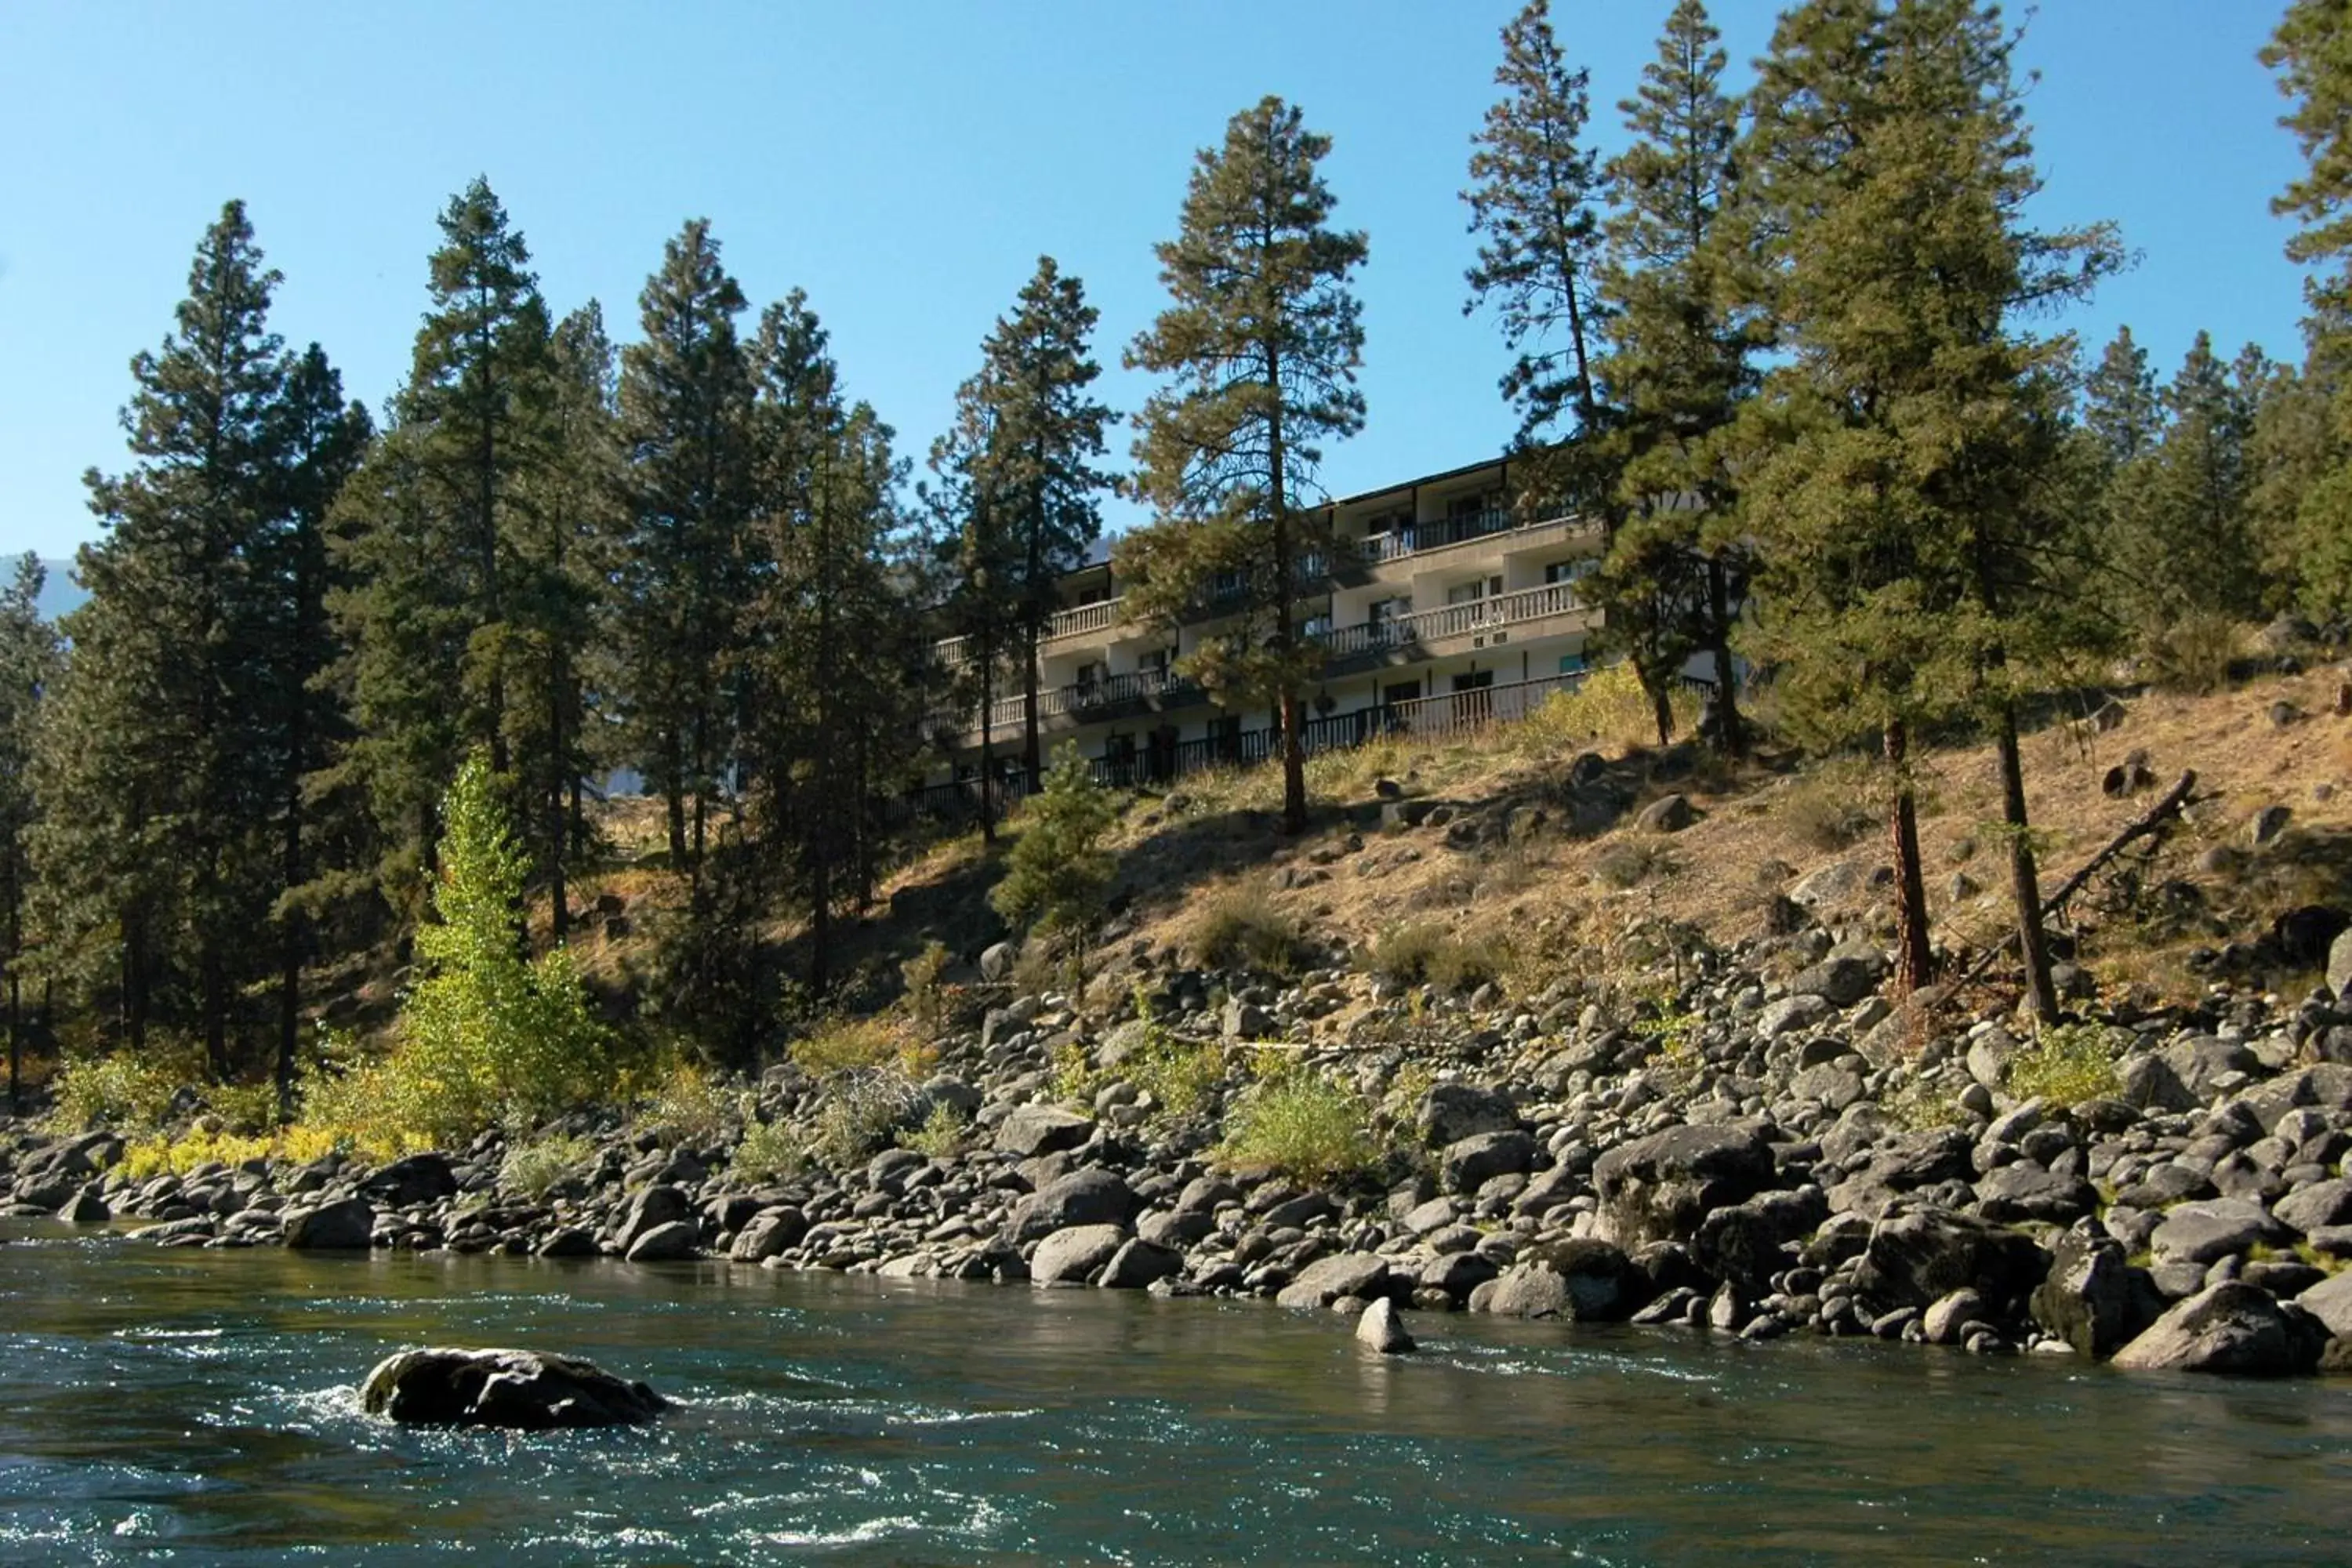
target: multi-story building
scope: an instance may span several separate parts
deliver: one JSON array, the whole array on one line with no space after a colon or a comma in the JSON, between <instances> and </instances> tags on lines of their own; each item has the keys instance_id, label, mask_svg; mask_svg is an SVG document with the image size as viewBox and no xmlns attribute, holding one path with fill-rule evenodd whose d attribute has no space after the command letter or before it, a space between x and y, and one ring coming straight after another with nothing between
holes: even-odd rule
<instances>
[{"instance_id":1,"label":"multi-story building","mask_svg":"<svg viewBox=\"0 0 2352 1568\"><path fill-rule=\"evenodd\" d=\"M1303 738L1309 752L1353 744L1383 731L1435 732L1516 718L1580 679L1601 612L1580 600L1576 584L1597 562L1602 542L1598 526L1572 517L1523 519L1510 504L1508 463L1498 458L1333 501L1328 510L1336 548L1302 564L1297 613L1302 631L1326 650L1320 679L1307 690ZM1261 760L1279 747L1276 714L1223 707L1175 670L1181 658L1234 626L1213 596L1180 626L1129 618L1113 563L1104 558L1066 574L1040 655L1039 730L1045 752L1073 740L1103 776L1119 784L1173 777L1204 764ZM934 795L971 794L979 771L982 725L976 707L934 711L930 729L944 758ZM990 723L999 773L1011 776L1023 744L1024 699L1017 679L1000 679ZM937 645L941 668L959 668L968 657L963 638Z\"/></svg>"}]
</instances>

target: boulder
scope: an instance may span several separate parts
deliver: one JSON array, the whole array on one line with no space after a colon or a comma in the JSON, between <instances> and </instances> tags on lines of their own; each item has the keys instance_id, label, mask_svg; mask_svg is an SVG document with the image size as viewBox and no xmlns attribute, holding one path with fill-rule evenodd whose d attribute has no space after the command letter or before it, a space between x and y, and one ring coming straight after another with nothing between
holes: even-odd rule
<instances>
[{"instance_id":1,"label":"boulder","mask_svg":"<svg viewBox=\"0 0 2352 1568\"><path fill-rule=\"evenodd\" d=\"M2174 1305L2115 1355L2114 1364L2120 1368L2253 1375L2285 1375L2313 1371L2325 1347L2325 1334L2306 1314L2290 1315L2266 1292L2238 1280L2218 1283Z\"/></svg>"},{"instance_id":2,"label":"boulder","mask_svg":"<svg viewBox=\"0 0 2352 1568\"><path fill-rule=\"evenodd\" d=\"M2158 1261L2210 1264L2230 1255L2242 1255L2256 1244L2287 1240L2288 1233L2257 1201L2241 1197L2225 1197L2179 1204L2168 1211L2149 1240Z\"/></svg>"},{"instance_id":3,"label":"boulder","mask_svg":"<svg viewBox=\"0 0 2352 1568\"><path fill-rule=\"evenodd\" d=\"M2340 1340L2352 1341L2352 1269L2335 1275L2305 1289L2295 1298L2296 1305L2315 1317L2332 1335Z\"/></svg>"},{"instance_id":4,"label":"boulder","mask_svg":"<svg viewBox=\"0 0 2352 1568\"><path fill-rule=\"evenodd\" d=\"M2163 1304L2146 1271L2128 1265L2122 1247L2109 1238L2069 1231L2055 1243L2049 1272L2029 1299L2033 1321L2087 1358L2105 1359L2144 1331L2160 1313Z\"/></svg>"},{"instance_id":5,"label":"boulder","mask_svg":"<svg viewBox=\"0 0 2352 1568\"><path fill-rule=\"evenodd\" d=\"M2276 1219L2295 1230L2306 1234L2319 1228L2352 1224L2352 1179L2339 1178L2311 1183L2274 1203L2272 1212Z\"/></svg>"},{"instance_id":6,"label":"boulder","mask_svg":"<svg viewBox=\"0 0 2352 1568\"><path fill-rule=\"evenodd\" d=\"M1757 1031L1765 1040L1774 1040L1824 1021L1835 1011L1829 1002L1820 995L1807 994L1784 996L1766 1005L1758 1016Z\"/></svg>"},{"instance_id":7,"label":"boulder","mask_svg":"<svg viewBox=\"0 0 2352 1568\"><path fill-rule=\"evenodd\" d=\"M1474 1193L1495 1175L1523 1174L1531 1169L1538 1146L1528 1132L1515 1131L1477 1133L1445 1146L1440 1159L1440 1184L1451 1193Z\"/></svg>"},{"instance_id":8,"label":"boulder","mask_svg":"<svg viewBox=\"0 0 2352 1568\"><path fill-rule=\"evenodd\" d=\"M1415 1349L1415 1342L1401 1323L1394 1302L1383 1297L1372 1302L1359 1318L1355 1331L1355 1340L1375 1353L1392 1354L1408 1352Z\"/></svg>"},{"instance_id":9,"label":"boulder","mask_svg":"<svg viewBox=\"0 0 2352 1568\"><path fill-rule=\"evenodd\" d=\"M1810 910L1847 905L1858 898L1870 885L1870 869L1855 859L1842 859L1826 864L1805 875L1788 889L1787 896L1797 904Z\"/></svg>"},{"instance_id":10,"label":"boulder","mask_svg":"<svg viewBox=\"0 0 2352 1568\"><path fill-rule=\"evenodd\" d=\"M1924 1310L1956 1289L1974 1289L1992 1310L2004 1320L2012 1315L2046 1273L2050 1258L2030 1237L1948 1209L1925 1205L1879 1220L1873 1227L1855 1276L1857 1293L1881 1311L1907 1307Z\"/></svg>"},{"instance_id":11,"label":"boulder","mask_svg":"<svg viewBox=\"0 0 2352 1568\"><path fill-rule=\"evenodd\" d=\"M997 1129L995 1148L1024 1159L1079 1148L1092 1136L1095 1124L1091 1120L1052 1105L1033 1103L1015 1108Z\"/></svg>"},{"instance_id":12,"label":"boulder","mask_svg":"<svg viewBox=\"0 0 2352 1568\"><path fill-rule=\"evenodd\" d=\"M1124 1231L1117 1225L1086 1225L1057 1230L1039 1243L1029 1263L1031 1280L1040 1286L1085 1283L1109 1262L1126 1242Z\"/></svg>"},{"instance_id":13,"label":"boulder","mask_svg":"<svg viewBox=\"0 0 2352 1568\"><path fill-rule=\"evenodd\" d=\"M2021 1160L1995 1168L1977 1182L1978 1209L1985 1217L2000 1224L2032 1220L2063 1225L2093 1211L2099 1202L2095 1187L2077 1173L2053 1172L2032 1160Z\"/></svg>"},{"instance_id":14,"label":"boulder","mask_svg":"<svg viewBox=\"0 0 2352 1568\"><path fill-rule=\"evenodd\" d=\"M685 1260L694 1258L699 1250L700 1227L693 1219L678 1219L655 1226L639 1233L625 1249L625 1259L632 1263L642 1263Z\"/></svg>"},{"instance_id":15,"label":"boulder","mask_svg":"<svg viewBox=\"0 0 2352 1568\"><path fill-rule=\"evenodd\" d=\"M1674 1127L1611 1149L1595 1162L1591 1177L1600 1201L1601 1237L1628 1249L1656 1241L1685 1239L1712 1211L1745 1201L1771 1184L1775 1166L1769 1148L1750 1131L1727 1126L1694 1124Z\"/></svg>"},{"instance_id":16,"label":"boulder","mask_svg":"<svg viewBox=\"0 0 2352 1568\"><path fill-rule=\"evenodd\" d=\"M2244 1092L2238 1099L2267 1134L2288 1111L2309 1107L2331 1113L2352 1113L2352 1064L2326 1061L2295 1068Z\"/></svg>"},{"instance_id":17,"label":"boulder","mask_svg":"<svg viewBox=\"0 0 2352 1568\"><path fill-rule=\"evenodd\" d=\"M1869 958L1857 953L1833 952L1820 963L1801 971L1788 983L1790 994L1818 996L1834 1007L1843 1008L1858 1003L1876 989L1884 967L1874 953Z\"/></svg>"},{"instance_id":18,"label":"boulder","mask_svg":"<svg viewBox=\"0 0 2352 1568\"><path fill-rule=\"evenodd\" d=\"M93 1185L80 1190L58 1209L57 1217L68 1225L99 1225L106 1223L112 1218L111 1211Z\"/></svg>"},{"instance_id":19,"label":"boulder","mask_svg":"<svg viewBox=\"0 0 2352 1568\"><path fill-rule=\"evenodd\" d=\"M1140 1289L1180 1271L1183 1262L1176 1253L1138 1237L1123 1244L1102 1270L1099 1284L1105 1289Z\"/></svg>"},{"instance_id":20,"label":"boulder","mask_svg":"<svg viewBox=\"0 0 2352 1568\"><path fill-rule=\"evenodd\" d=\"M2347 988L2352 988L2352 931L2347 931L2336 938L2329 948L2326 969L2326 979L2330 991L2339 997L2346 995Z\"/></svg>"},{"instance_id":21,"label":"boulder","mask_svg":"<svg viewBox=\"0 0 2352 1568\"><path fill-rule=\"evenodd\" d=\"M663 1226L688 1218L692 1209L683 1190L667 1184L656 1184L639 1190L630 1198L614 1230L614 1247L625 1257L646 1234Z\"/></svg>"},{"instance_id":22,"label":"boulder","mask_svg":"<svg viewBox=\"0 0 2352 1568\"><path fill-rule=\"evenodd\" d=\"M809 1229L809 1223L799 1207L778 1205L761 1210L738 1231L728 1255L734 1261L759 1263L799 1244Z\"/></svg>"},{"instance_id":23,"label":"boulder","mask_svg":"<svg viewBox=\"0 0 2352 1568\"><path fill-rule=\"evenodd\" d=\"M1622 1321L1645 1302L1647 1282L1640 1268L1618 1247L1594 1238L1578 1238L1538 1246L1496 1279L1486 1296L1486 1310L1496 1314L1533 1318L1549 1317L1592 1322Z\"/></svg>"},{"instance_id":24,"label":"boulder","mask_svg":"<svg viewBox=\"0 0 2352 1568\"><path fill-rule=\"evenodd\" d=\"M455 1195L459 1186L447 1156L436 1152L424 1152L394 1161L377 1170L360 1184L360 1192L383 1207L403 1208L424 1203L435 1202Z\"/></svg>"},{"instance_id":25,"label":"boulder","mask_svg":"<svg viewBox=\"0 0 2352 1568\"><path fill-rule=\"evenodd\" d=\"M366 1250L371 1247L375 1211L365 1199L352 1197L288 1212L284 1223L284 1246L295 1250Z\"/></svg>"},{"instance_id":26,"label":"boulder","mask_svg":"<svg viewBox=\"0 0 2352 1568\"><path fill-rule=\"evenodd\" d=\"M1006 1222L1007 1238L1015 1244L1038 1239L1057 1231L1077 1226L1107 1225L1123 1229L1140 1205L1124 1178L1099 1167L1088 1166L1059 1177L1015 1204Z\"/></svg>"},{"instance_id":27,"label":"boulder","mask_svg":"<svg viewBox=\"0 0 2352 1568\"><path fill-rule=\"evenodd\" d=\"M1637 825L1644 831L1660 834L1677 833L1692 826L1696 821L1696 813L1685 795L1675 793L1665 795L1643 808L1637 817Z\"/></svg>"},{"instance_id":28,"label":"boulder","mask_svg":"<svg viewBox=\"0 0 2352 1568\"><path fill-rule=\"evenodd\" d=\"M1018 949L1011 942L998 942L983 949L978 963L982 981L991 984L1000 984L1008 980L1018 956Z\"/></svg>"},{"instance_id":29,"label":"boulder","mask_svg":"<svg viewBox=\"0 0 2352 1568\"><path fill-rule=\"evenodd\" d=\"M431 1348L402 1352L375 1365L362 1386L364 1410L404 1424L497 1427L530 1430L639 1425L652 1421L669 1403L643 1382L624 1381L583 1359L525 1351Z\"/></svg>"},{"instance_id":30,"label":"boulder","mask_svg":"<svg viewBox=\"0 0 2352 1568\"><path fill-rule=\"evenodd\" d=\"M1690 1246L1693 1258L1710 1279L1734 1282L1751 1293L1758 1292L1771 1275L1789 1266L1785 1247L1812 1234L1829 1216L1829 1206L1820 1189L1809 1186L1798 1191L1769 1193L1715 1210L1703 1219Z\"/></svg>"},{"instance_id":31,"label":"boulder","mask_svg":"<svg viewBox=\"0 0 2352 1568\"><path fill-rule=\"evenodd\" d=\"M1479 1134L1514 1131L1519 1126L1512 1099L1500 1089L1466 1083L1443 1083L1434 1086L1422 1097L1415 1113L1415 1130L1422 1140L1432 1147L1442 1148Z\"/></svg>"},{"instance_id":32,"label":"boulder","mask_svg":"<svg viewBox=\"0 0 2352 1568\"><path fill-rule=\"evenodd\" d=\"M1276 1297L1277 1305L1297 1309L1324 1309L1343 1295L1368 1299L1381 1292L1390 1274L1386 1258L1365 1253L1343 1253L1310 1262Z\"/></svg>"}]
</instances>

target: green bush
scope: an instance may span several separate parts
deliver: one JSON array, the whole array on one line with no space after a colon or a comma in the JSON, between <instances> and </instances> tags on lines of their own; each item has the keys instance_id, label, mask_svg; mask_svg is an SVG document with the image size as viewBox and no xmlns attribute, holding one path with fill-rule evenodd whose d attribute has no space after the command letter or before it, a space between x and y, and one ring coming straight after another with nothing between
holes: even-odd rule
<instances>
[{"instance_id":1,"label":"green bush","mask_svg":"<svg viewBox=\"0 0 2352 1568\"><path fill-rule=\"evenodd\" d=\"M1211 1109L1226 1075L1226 1058L1223 1049L1215 1041L1189 1039L1152 1026L1144 1043L1116 1068L1117 1075L1150 1095L1160 1112L1179 1119L1190 1118Z\"/></svg>"},{"instance_id":2,"label":"green bush","mask_svg":"<svg viewBox=\"0 0 2352 1568\"><path fill-rule=\"evenodd\" d=\"M784 1123L761 1121L755 1119L747 1122L741 1138L730 1156L730 1172L737 1177L748 1180L790 1175L797 1173L807 1164L808 1150Z\"/></svg>"},{"instance_id":3,"label":"green bush","mask_svg":"<svg viewBox=\"0 0 2352 1568\"><path fill-rule=\"evenodd\" d=\"M1390 928L1372 946L1365 960L1370 970L1401 984L1433 984L1444 992L1469 991L1497 978L1504 964L1484 942L1453 933L1437 921L1422 921Z\"/></svg>"},{"instance_id":4,"label":"green bush","mask_svg":"<svg viewBox=\"0 0 2352 1568\"><path fill-rule=\"evenodd\" d=\"M952 990L942 979L952 959L946 945L934 938L899 968L908 1011L917 1025L932 1035L943 1032L954 1010Z\"/></svg>"},{"instance_id":5,"label":"green bush","mask_svg":"<svg viewBox=\"0 0 2352 1568\"><path fill-rule=\"evenodd\" d=\"M1099 842L1117 819L1119 805L1115 794L1098 783L1072 742L1058 748L1041 793L1021 811L1021 833L1008 858L1006 873L990 894L991 903L1004 919L1060 952L1076 973L1099 921L1114 867Z\"/></svg>"},{"instance_id":6,"label":"green bush","mask_svg":"<svg viewBox=\"0 0 2352 1568\"><path fill-rule=\"evenodd\" d=\"M674 1065L659 1084L641 1118L645 1125L668 1145L707 1149L722 1142L735 1125L740 1110L738 1096L697 1065L681 1062Z\"/></svg>"},{"instance_id":7,"label":"green bush","mask_svg":"<svg viewBox=\"0 0 2352 1568\"><path fill-rule=\"evenodd\" d=\"M1883 782L1879 772L1864 757L1848 756L1831 759L1810 770L1785 788L1778 802L1778 815L1791 835L1808 847L1824 853L1844 848L1871 834L1886 819Z\"/></svg>"},{"instance_id":8,"label":"green bush","mask_svg":"<svg viewBox=\"0 0 2352 1568\"><path fill-rule=\"evenodd\" d=\"M900 1146L934 1159L949 1158L961 1151L971 1124L946 1102L934 1103L921 1128L898 1134L898 1142Z\"/></svg>"},{"instance_id":9,"label":"green bush","mask_svg":"<svg viewBox=\"0 0 2352 1568\"><path fill-rule=\"evenodd\" d=\"M1213 1152L1217 1163L1230 1169L1266 1171L1312 1184L1334 1184L1373 1169L1381 1162L1382 1150L1370 1131L1371 1108L1361 1097L1305 1065L1286 1064L1254 1086L1231 1114L1224 1137Z\"/></svg>"},{"instance_id":10,"label":"green bush","mask_svg":"<svg viewBox=\"0 0 2352 1568\"><path fill-rule=\"evenodd\" d=\"M827 1021L790 1047L791 1058L811 1077L823 1081L841 1074L894 1068L903 1076L917 1077L928 1071L930 1059L929 1048L884 1018Z\"/></svg>"},{"instance_id":11,"label":"green bush","mask_svg":"<svg viewBox=\"0 0 2352 1568\"><path fill-rule=\"evenodd\" d=\"M1298 922L1277 908L1265 889L1253 885L1231 888L1207 901L1192 921L1182 942L1192 962L1203 967L1244 967L1280 975L1295 974L1307 965L1310 946Z\"/></svg>"},{"instance_id":12,"label":"green bush","mask_svg":"<svg viewBox=\"0 0 2352 1568\"><path fill-rule=\"evenodd\" d=\"M539 1202L562 1182L583 1172L598 1156L597 1147L591 1139L574 1135L555 1135L511 1147L500 1166L499 1185Z\"/></svg>"},{"instance_id":13,"label":"green bush","mask_svg":"<svg viewBox=\"0 0 2352 1568\"><path fill-rule=\"evenodd\" d=\"M810 1151L835 1170L856 1164L892 1144L897 1134L910 1126L913 1112L923 1101L919 1089L893 1068L874 1068L845 1071L828 1080L810 1142Z\"/></svg>"},{"instance_id":14,"label":"green bush","mask_svg":"<svg viewBox=\"0 0 2352 1568\"><path fill-rule=\"evenodd\" d=\"M2048 1026L2010 1059L2006 1081L2011 1092L2021 1098L2040 1098L2056 1107L2072 1107L2088 1100L2115 1096L2120 1088L2115 1070L2117 1043L2111 1031L2094 1024Z\"/></svg>"},{"instance_id":15,"label":"green bush","mask_svg":"<svg viewBox=\"0 0 2352 1568\"><path fill-rule=\"evenodd\" d=\"M338 1099L342 1113L357 1119L353 1131L379 1142L460 1143L491 1123L530 1124L594 1096L606 1082L606 1035L563 947L533 960L524 954L520 921L529 858L514 837L487 757L478 752L468 758L445 800L440 877L431 894L436 919L418 930L415 945L425 975L405 998L390 1055L347 1079Z\"/></svg>"},{"instance_id":16,"label":"green bush","mask_svg":"<svg viewBox=\"0 0 2352 1568\"><path fill-rule=\"evenodd\" d=\"M1631 889L1672 869L1672 858L1663 847L1640 838L1628 837L1605 847L1592 859L1593 871L1606 885L1622 889Z\"/></svg>"},{"instance_id":17,"label":"green bush","mask_svg":"<svg viewBox=\"0 0 2352 1568\"><path fill-rule=\"evenodd\" d=\"M103 1126L132 1136L162 1130L170 1116L172 1101L181 1087L201 1080L201 1068L188 1052L165 1050L136 1058L123 1051L100 1056L67 1055L51 1081L52 1103L49 1124L59 1132L75 1133Z\"/></svg>"}]
</instances>

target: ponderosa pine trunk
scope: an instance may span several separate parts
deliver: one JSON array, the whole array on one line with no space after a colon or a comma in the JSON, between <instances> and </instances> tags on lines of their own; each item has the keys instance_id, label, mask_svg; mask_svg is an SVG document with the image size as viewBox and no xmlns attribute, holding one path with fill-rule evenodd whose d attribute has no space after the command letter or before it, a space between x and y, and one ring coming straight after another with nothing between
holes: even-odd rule
<instances>
[{"instance_id":1,"label":"ponderosa pine trunk","mask_svg":"<svg viewBox=\"0 0 2352 1568\"><path fill-rule=\"evenodd\" d=\"M1747 747L1746 727L1738 710L1736 670L1729 645L1732 615L1727 572L1721 559L1711 557L1708 562L1709 616L1707 649L1715 670L1715 734L1710 738L1723 754L1735 759L1745 755Z\"/></svg>"},{"instance_id":2,"label":"ponderosa pine trunk","mask_svg":"<svg viewBox=\"0 0 2352 1568\"><path fill-rule=\"evenodd\" d=\"M1916 793L1907 770L1908 735L1903 721L1889 721L1884 728L1884 752L1893 775L1894 790L1891 831L1895 868L1895 896L1897 933L1897 983L1899 994L1907 995L1923 988L1932 980L1932 958L1916 816Z\"/></svg>"},{"instance_id":3,"label":"ponderosa pine trunk","mask_svg":"<svg viewBox=\"0 0 2352 1568\"><path fill-rule=\"evenodd\" d=\"M2010 849L2011 868L2021 955L2025 962L2028 993L2037 1019L2045 1024L2057 1021L2059 1010L2043 923L2036 859L2032 844L2014 704L2003 702L1999 716L1998 753Z\"/></svg>"}]
</instances>

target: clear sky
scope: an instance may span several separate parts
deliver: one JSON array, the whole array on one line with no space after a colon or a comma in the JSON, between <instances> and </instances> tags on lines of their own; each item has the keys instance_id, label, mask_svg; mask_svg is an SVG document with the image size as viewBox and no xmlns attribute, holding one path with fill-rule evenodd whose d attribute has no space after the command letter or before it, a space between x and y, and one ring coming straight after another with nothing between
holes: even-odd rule
<instances>
[{"instance_id":1,"label":"clear sky","mask_svg":"<svg viewBox=\"0 0 2352 1568\"><path fill-rule=\"evenodd\" d=\"M1367 230L1365 433L1327 453L1326 483L1342 495L1496 452L1511 429L1495 386L1506 357L1488 321L1461 314L1470 242L1458 194L1512 0L1194 0L1163 5L887 0L866 4L416 0L402 4L0 0L0 548L58 556L94 533L79 475L125 462L116 413L129 394L128 358L167 331L194 241L226 197L246 198L263 248L286 276L274 320L289 342L320 341L355 394L378 407L405 373L437 211L473 174L486 173L527 237L554 309L598 297L617 337L635 335L637 290L683 218L707 215L755 308L799 285L828 324L850 391L873 402L919 460L988 329L1045 251L1083 278L1102 315L1103 392L1124 415L1148 388L1117 361L1161 301L1150 245L1171 233L1192 154L1263 93L1284 94L1337 143L1326 168L1344 223ZM2283 8L2278 0L2046 0L2026 34L2047 224L2115 218L2141 261L2065 322L2095 342L2126 321L2167 374L2205 326L2226 354L2249 339L2294 355L2300 285L2265 203L2298 166L2271 79L2253 57ZM1555 24L1572 57L1591 65L1601 135L1620 139L1615 108L1650 57L1667 0L1555 0ZM1774 7L1755 0L1717 0L1738 82L1768 37Z\"/></svg>"}]
</instances>

